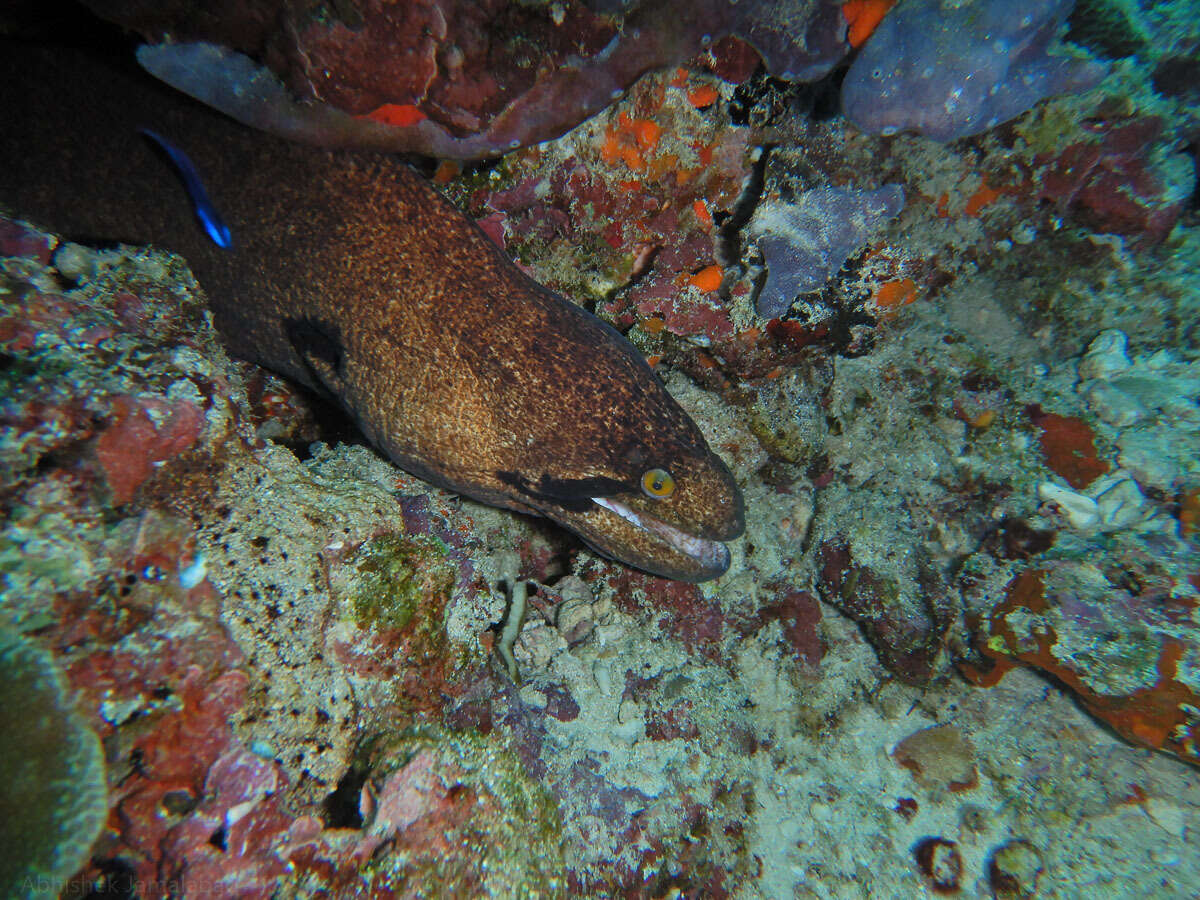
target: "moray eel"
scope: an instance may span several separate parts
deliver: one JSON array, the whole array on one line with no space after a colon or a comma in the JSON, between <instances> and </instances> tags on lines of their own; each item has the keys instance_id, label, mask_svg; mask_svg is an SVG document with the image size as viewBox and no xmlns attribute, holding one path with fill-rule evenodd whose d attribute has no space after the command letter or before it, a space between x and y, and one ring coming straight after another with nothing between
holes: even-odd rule
<instances>
[{"instance_id":1,"label":"moray eel","mask_svg":"<svg viewBox=\"0 0 1200 900\"><path fill-rule=\"evenodd\" d=\"M10 44L0 45L0 203L14 214L72 237L158 244L183 255L204 289L217 326L232 351L337 401L372 442L399 466L433 483L489 504L551 518L606 556L666 577L699 582L723 574L730 561L725 544L743 532L742 498L729 470L629 341L608 325L528 278L472 223L405 164L391 157L313 150L254 133L150 80L129 64ZM214 246L179 196L177 175L138 133L149 126L191 155L238 240L228 251Z\"/></svg>"}]
</instances>

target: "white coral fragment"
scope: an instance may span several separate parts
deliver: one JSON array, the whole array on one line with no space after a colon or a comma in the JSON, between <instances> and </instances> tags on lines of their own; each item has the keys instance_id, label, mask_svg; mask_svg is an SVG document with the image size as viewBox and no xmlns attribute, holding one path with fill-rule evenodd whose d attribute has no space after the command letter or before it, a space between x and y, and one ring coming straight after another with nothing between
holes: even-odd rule
<instances>
[{"instance_id":1,"label":"white coral fragment","mask_svg":"<svg viewBox=\"0 0 1200 900\"><path fill-rule=\"evenodd\" d=\"M1055 504L1073 530L1083 533L1091 533L1095 531L1100 519L1100 514L1097 502L1084 495L1050 482L1043 482L1038 487L1038 496L1042 502Z\"/></svg>"},{"instance_id":2,"label":"white coral fragment","mask_svg":"<svg viewBox=\"0 0 1200 900\"><path fill-rule=\"evenodd\" d=\"M1119 470L1094 482L1086 494L1074 491L1051 482L1044 482L1038 486L1038 495L1041 502L1054 504L1072 530L1085 535L1100 533L1108 534L1144 528L1154 523L1156 511L1154 506L1143 494L1136 481L1126 472Z\"/></svg>"},{"instance_id":3,"label":"white coral fragment","mask_svg":"<svg viewBox=\"0 0 1200 900\"><path fill-rule=\"evenodd\" d=\"M1128 344L1127 336L1118 329L1107 329L1099 334L1090 345L1079 366L1079 375L1081 379L1108 379L1129 369L1132 364L1127 352Z\"/></svg>"},{"instance_id":4,"label":"white coral fragment","mask_svg":"<svg viewBox=\"0 0 1200 900\"><path fill-rule=\"evenodd\" d=\"M1146 524L1153 515L1153 510L1136 483L1132 478L1126 476L1118 478L1096 495L1095 500L1099 516L1100 530L1106 532L1124 531Z\"/></svg>"}]
</instances>

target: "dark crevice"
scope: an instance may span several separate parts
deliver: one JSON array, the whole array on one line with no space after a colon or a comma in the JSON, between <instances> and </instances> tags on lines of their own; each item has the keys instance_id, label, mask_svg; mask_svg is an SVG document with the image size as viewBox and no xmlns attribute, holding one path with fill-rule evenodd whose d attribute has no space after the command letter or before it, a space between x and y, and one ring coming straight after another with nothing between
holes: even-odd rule
<instances>
[{"instance_id":1,"label":"dark crevice","mask_svg":"<svg viewBox=\"0 0 1200 900\"><path fill-rule=\"evenodd\" d=\"M329 828L362 828L363 821L359 806L362 789L367 780L369 769L364 765L355 762L346 772L339 781L335 790L327 796L323 802L324 818Z\"/></svg>"},{"instance_id":2,"label":"dark crevice","mask_svg":"<svg viewBox=\"0 0 1200 900\"><path fill-rule=\"evenodd\" d=\"M760 148L759 156L753 163L742 190L729 216L719 228L718 258L724 265L733 265L741 260L742 251L740 231L750 220L761 199L765 186L766 167L773 146L765 145Z\"/></svg>"}]
</instances>

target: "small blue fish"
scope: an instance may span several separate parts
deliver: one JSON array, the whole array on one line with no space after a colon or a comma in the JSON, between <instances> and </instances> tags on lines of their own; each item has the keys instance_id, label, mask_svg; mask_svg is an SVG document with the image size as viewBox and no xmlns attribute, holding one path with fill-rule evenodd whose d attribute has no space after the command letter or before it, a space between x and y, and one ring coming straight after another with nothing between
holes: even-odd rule
<instances>
[{"instance_id":1,"label":"small blue fish","mask_svg":"<svg viewBox=\"0 0 1200 900\"><path fill-rule=\"evenodd\" d=\"M223 249L231 248L232 238L230 229L216 210L204 187L196 167L185 153L156 132L142 127L139 131L158 145L169 158L178 171L193 202L196 216L213 242Z\"/></svg>"}]
</instances>

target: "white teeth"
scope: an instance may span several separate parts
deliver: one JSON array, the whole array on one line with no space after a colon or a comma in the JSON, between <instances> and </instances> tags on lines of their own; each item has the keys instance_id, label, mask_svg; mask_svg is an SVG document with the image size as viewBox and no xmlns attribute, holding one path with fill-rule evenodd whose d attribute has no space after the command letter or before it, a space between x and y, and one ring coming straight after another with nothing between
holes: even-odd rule
<instances>
[{"instance_id":1,"label":"white teeth","mask_svg":"<svg viewBox=\"0 0 1200 900\"><path fill-rule=\"evenodd\" d=\"M636 527L654 535L676 550L688 556L706 567L723 568L729 564L729 550L722 543L705 539L687 533L666 523L648 516L643 516L623 504L608 498L594 497L593 502L626 520Z\"/></svg>"}]
</instances>

